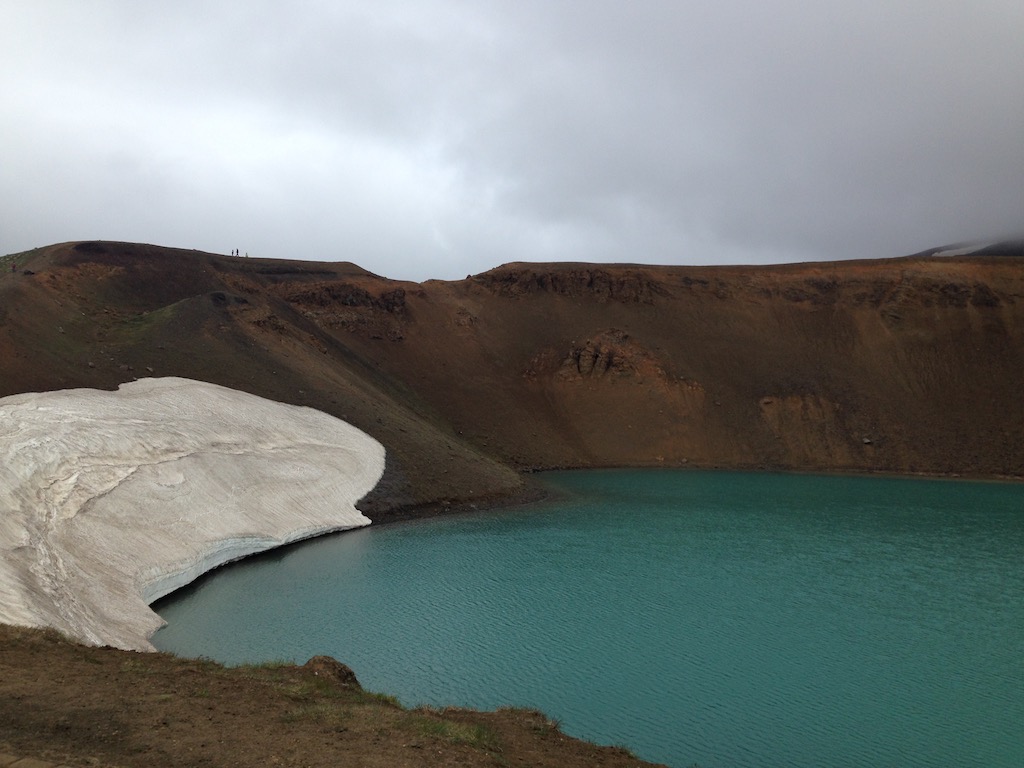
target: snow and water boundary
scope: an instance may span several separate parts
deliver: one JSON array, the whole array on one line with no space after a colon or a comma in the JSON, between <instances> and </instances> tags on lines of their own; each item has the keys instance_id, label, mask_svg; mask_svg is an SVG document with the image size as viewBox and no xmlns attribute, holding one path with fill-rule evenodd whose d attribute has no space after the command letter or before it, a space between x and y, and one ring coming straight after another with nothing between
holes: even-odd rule
<instances>
[{"instance_id":1,"label":"snow and water boundary","mask_svg":"<svg viewBox=\"0 0 1024 768\"><path fill-rule=\"evenodd\" d=\"M115 392L85 389L13 395L0 399L0 619L1 623L54 628L84 643L153 651L149 638L163 623L148 605L221 564L305 538L370 524L354 504L375 486L384 472L385 452L380 443L354 426L314 409L283 404L208 383L179 378L159 378L125 383Z\"/></svg>"}]
</instances>

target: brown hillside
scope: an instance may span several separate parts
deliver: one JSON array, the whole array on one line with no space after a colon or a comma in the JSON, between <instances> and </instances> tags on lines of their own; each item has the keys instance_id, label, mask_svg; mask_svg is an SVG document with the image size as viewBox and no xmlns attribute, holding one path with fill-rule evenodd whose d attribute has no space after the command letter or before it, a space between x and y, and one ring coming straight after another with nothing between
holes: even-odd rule
<instances>
[{"instance_id":1,"label":"brown hillside","mask_svg":"<svg viewBox=\"0 0 1024 768\"><path fill-rule=\"evenodd\" d=\"M351 264L245 259L142 245L85 241L0 258L0 395L75 387L111 388L137 377L177 375L210 381L285 402L315 407L348 420L378 438L389 451L384 480L361 506L377 521L417 506L485 502L522 491L522 469L618 465L750 467L779 469L906 472L1021 477L1024 473L1024 316L1024 248L966 258L912 257L894 260L741 268L510 264L458 282L401 283L374 275ZM45 632L0 627L0 761L27 756L74 765L635 765L624 750L598 749L565 737L539 713L404 710L353 685L323 681L314 667L226 670L209 663L75 646Z\"/></svg>"},{"instance_id":2,"label":"brown hillside","mask_svg":"<svg viewBox=\"0 0 1024 768\"><path fill-rule=\"evenodd\" d=\"M390 456L385 481L365 504L371 514L427 503L482 500L515 492L523 469L615 465L700 466L1018 476L1024 473L1024 400L1019 396L1024 365L1024 261L1012 257L936 258L925 256L890 260L756 267L657 267L572 264L509 264L462 281L414 283L390 281L350 264L249 259L126 243L88 242L52 246L16 256L18 272L0 271L0 351L5 359L0 394L73 387L111 388L134 377L176 375L207 380L285 402L315 407L349 420L384 442Z\"/></svg>"}]
</instances>

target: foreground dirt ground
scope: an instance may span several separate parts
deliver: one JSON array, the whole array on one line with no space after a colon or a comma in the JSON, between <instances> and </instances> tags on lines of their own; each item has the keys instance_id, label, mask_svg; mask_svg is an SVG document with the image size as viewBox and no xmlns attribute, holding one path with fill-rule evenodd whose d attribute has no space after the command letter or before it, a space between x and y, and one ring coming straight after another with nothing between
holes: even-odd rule
<instances>
[{"instance_id":1,"label":"foreground dirt ground","mask_svg":"<svg viewBox=\"0 0 1024 768\"><path fill-rule=\"evenodd\" d=\"M389 696L363 691L347 666L321 656L300 667L285 665L227 668L213 662L76 645L50 630L33 630L0 625L0 752L70 766L310 766L390 766L482 766L622 767L647 765L622 748L593 746L562 734L556 722L533 710L505 709L487 713L456 709L403 709Z\"/></svg>"}]
</instances>

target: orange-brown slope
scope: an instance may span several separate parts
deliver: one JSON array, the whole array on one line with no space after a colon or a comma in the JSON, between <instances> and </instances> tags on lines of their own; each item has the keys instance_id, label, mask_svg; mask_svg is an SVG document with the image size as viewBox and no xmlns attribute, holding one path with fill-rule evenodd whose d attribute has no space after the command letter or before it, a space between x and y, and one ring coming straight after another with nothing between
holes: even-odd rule
<instances>
[{"instance_id":1,"label":"orange-brown slope","mask_svg":"<svg viewBox=\"0 0 1024 768\"><path fill-rule=\"evenodd\" d=\"M179 375L211 381L282 401L315 407L347 419L382 440L390 454L385 480L367 504L374 510L452 499L471 500L508 493L520 487L514 469L563 466L676 465L1012 475L1024 474L1024 400L1019 396L1024 360L1024 262L1013 258L921 258L752 268L510 264L463 281L415 284L386 280L350 264L246 259L132 244L81 243L55 246L19 256L18 274L0 273L0 348L5 360L0 393L79 386L109 387L138 376Z\"/></svg>"},{"instance_id":2,"label":"orange-brown slope","mask_svg":"<svg viewBox=\"0 0 1024 768\"><path fill-rule=\"evenodd\" d=\"M1017 260L901 260L762 268L663 268L580 265L509 265L457 283L431 282L405 290L401 308L366 308L360 322L333 323L333 329L352 348L429 401L458 434L518 467L696 463L701 465L1020 475L1024 453L1019 430L1024 412L1018 393L1024 353L1021 335L1022 270ZM327 326L324 313L298 294L285 298L301 312ZM380 281L370 294L383 296L390 284Z\"/></svg>"}]
</instances>

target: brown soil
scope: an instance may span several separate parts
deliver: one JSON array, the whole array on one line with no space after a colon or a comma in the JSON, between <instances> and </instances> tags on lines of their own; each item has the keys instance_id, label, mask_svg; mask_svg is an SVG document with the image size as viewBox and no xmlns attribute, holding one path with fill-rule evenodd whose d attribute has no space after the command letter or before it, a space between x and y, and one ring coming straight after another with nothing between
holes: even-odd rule
<instances>
[{"instance_id":1,"label":"brown soil","mask_svg":"<svg viewBox=\"0 0 1024 768\"><path fill-rule=\"evenodd\" d=\"M392 768L419 766L550 766L557 768L592 766L621 767L647 765L618 747L598 747L564 736L557 723L534 710L504 709L489 713L452 709L403 709L388 696L363 691L349 668L331 659L320 656L301 667L271 664L257 667L226 668L209 661L79 646L51 632L0 626L0 752L71 766L180 766L186 768L205 766L358 766Z\"/></svg>"},{"instance_id":2,"label":"brown soil","mask_svg":"<svg viewBox=\"0 0 1024 768\"><path fill-rule=\"evenodd\" d=\"M387 280L347 263L256 260L126 243L88 242L57 245L17 255L18 274L0 270L0 394L77 387L113 388L136 377L176 375L205 380L338 415L380 439L389 453L385 479L362 505L372 518L421 504L477 503L519 491L524 469L590 466L690 466L1018 477L1024 473L1024 400L1019 395L1024 359L1024 259L1005 255L948 259L930 257L769 267L658 267L570 264L510 264L461 281L414 284Z\"/></svg>"}]
</instances>

